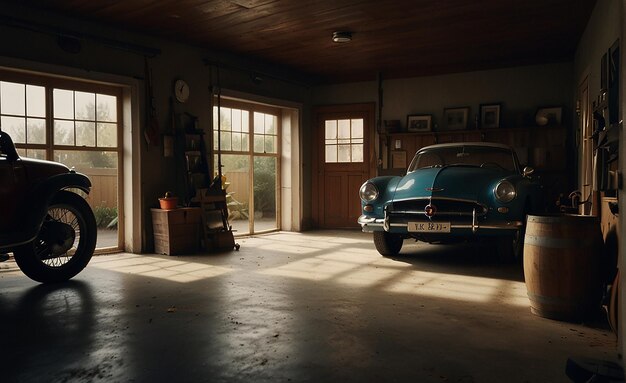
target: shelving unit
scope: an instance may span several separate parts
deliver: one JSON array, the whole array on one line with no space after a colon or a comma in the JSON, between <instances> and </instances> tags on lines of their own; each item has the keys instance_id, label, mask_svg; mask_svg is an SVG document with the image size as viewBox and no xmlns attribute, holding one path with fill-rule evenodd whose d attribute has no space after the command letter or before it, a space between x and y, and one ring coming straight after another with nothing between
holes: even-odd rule
<instances>
[{"instance_id":1,"label":"shelving unit","mask_svg":"<svg viewBox=\"0 0 626 383\"><path fill-rule=\"evenodd\" d=\"M225 194L212 194L206 189L200 189L198 198L202 213L203 235L203 241L207 250L234 249L239 250L240 245L234 241L232 230L228 222L228 211Z\"/></svg>"},{"instance_id":2,"label":"shelving unit","mask_svg":"<svg viewBox=\"0 0 626 383\"><path fill-rule=\"evenodd\" d=\"M209 173L204 140L204 132L195 130L183 133L185 163L186 169L187 193L190 199L194 197L198 189L208 188L209 184Z\"/></svg>"},{"instance_id":3,"label":"shelving unit","mask_svg":"<svg viewBox=\"0 0 626 383\"><path fill-rule=\"evenodd\" d=\"M185 165L185 169L187 192L191 206L200 207L201 213L203 247L207 250L218 250L232 248L239 249L239 245L235 243L231 227L228 222L228 211L225 192L221 187L221 182L212 182L208 165L206 148L203 130L185 130L183 134Z\"/></svg>"}]
</instances>

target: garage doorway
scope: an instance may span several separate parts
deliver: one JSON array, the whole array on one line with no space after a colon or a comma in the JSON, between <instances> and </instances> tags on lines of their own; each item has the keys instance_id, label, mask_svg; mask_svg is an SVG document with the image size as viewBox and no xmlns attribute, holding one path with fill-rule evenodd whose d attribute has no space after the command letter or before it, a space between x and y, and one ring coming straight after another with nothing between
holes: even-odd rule
<instances>
[{"instance_id":1,"label":"garage doorway","mask_svg":"<svg viewBox=\"0 0 626 383\"><path fill-rule=\"evenodd\" d=\"M58 78L5 71L0 71L0 127L12 137L20 156L56 161L87 175L93 184L90 194L85 196L95 214L98 227L97 253L121 250L123 243L123 222L118 221L118 216L123 216L122 195L122 120L122 89L117 87Z\"/></svg>"},{"instance_id":2,"label":"garage doorway","mask_svg":"<svg viewBox=\"0 0 626 383\"><path fill-rule=\"evenodd\" d=\"M225 178L227 201L229 212L229 222L236 236L275 231L280 228L280 192L281 112L280 108L232 100L222 99L220 104L219 117L217 105L213 107L213 148L215 153L214 164L217 173L218 160L217 156L219 139L219 153L221 153L222 173ZM220 123L220 132L219 137L217 126L218 118Z\"/></svg>"},{"instance_id":3,"label":"garage doorway","mask_svg":"<svg viewBox=\"0 0 626 383\"><path fill-rule=\"evenodd\" d=\"M317 227L330 229L335 228L358 228L357 220L360 214L360 200L358 196L358 191L362 183L366 181L372 175L375 168L375 156L371 156L374 131L375 104L356 104L354 105L326 106L317 107L314 116L314 132L316 147L314 151L313 178L313 216Z\"/></svg>"}]
</instances>

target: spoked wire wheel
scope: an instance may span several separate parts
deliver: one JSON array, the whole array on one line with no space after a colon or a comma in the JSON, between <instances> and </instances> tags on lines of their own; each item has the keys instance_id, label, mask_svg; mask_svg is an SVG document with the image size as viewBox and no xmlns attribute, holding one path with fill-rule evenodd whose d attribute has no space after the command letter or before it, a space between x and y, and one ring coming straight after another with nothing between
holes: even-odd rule
<instances>
[{"instance_id":1,"label":"spoked wire wheel","mask_svg":"<svg viewBox=\"0 0 626 383\"><path fill-rule=\"evenodd\" d=\"M44 264L50 267L60 267L69 262L74 254L75 254L81 239L79 218L73 208L66 205L62 207L54 207L49 210L42 226L42 231L38 237L34 247L35 254Z\"/></svg>"},{"instance_id":2,"label":"spoked wire wheel","mask_svg":"<svg viewBox=\"0 0 626 383\"><path fill-rule=\"evenodd\" d=\"M74 193L61 190L54 198L48 209L39 234L34 241L19 248L14 252L16 262L22 271L31 278L40 282L57 282L67 280L79 273L89 262L95 248L97 232L96 223L92 210L83 198Z\"/></svg>"}]
</instances>

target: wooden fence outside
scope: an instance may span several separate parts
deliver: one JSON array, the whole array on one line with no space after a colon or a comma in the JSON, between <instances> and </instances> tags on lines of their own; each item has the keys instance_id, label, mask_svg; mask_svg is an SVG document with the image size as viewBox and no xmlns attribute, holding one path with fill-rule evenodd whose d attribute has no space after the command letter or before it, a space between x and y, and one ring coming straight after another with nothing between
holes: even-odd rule
<instances>
[{"instance_id":1,"label":"wooden fence outside","mask_svg":"<svg viewBox=\"0 0 626 383\"><path fill-rule=\"evenodd\" d=\"M117 169L105 168L89 168L87 169L75 169L79 172L88 176L92 184L92 188L87 201L93 209L100 206L101 207L117 208L118 199L117 180Z\"/></svg>"},{"instance_id":2,"label":"wooden fence outside","mask_svg":"<svg viewBox=\"0 0 626 383\"><path fill-rule=\"evenodd\" d=\"M232 193L233 198L242 203L248 203L249 199L250 192L249 181L249 172L226 172L223 174L226 178L226 182L230 184L229 185L226 191Z\"/></svg>"},{"instance_id":3,"label":"wooden fence outside","mask_svg":"<svg viewBox=\"0 0 626 383\"><path fill-rule=\"evenodd\" d=\"M87 200L92 208L99 207L117 207L118 198L117 200L117 169L103 168L90 168L88 169L77 169L77 171L86 175L90 178L92 184L92 188ZM242 203L248 203L250 194L249 179L249 172L225 172L224 175L229 185L227 191L233 193L233 197L238 201Z\"/></svg>"}]
</instances>

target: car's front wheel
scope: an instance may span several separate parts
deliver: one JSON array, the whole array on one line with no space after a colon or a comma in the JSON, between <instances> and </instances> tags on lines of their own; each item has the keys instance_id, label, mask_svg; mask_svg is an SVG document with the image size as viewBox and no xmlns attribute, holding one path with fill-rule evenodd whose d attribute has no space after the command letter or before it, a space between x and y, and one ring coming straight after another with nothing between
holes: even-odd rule
<instances>
[{"instance_id":1,"label":"car's front wheel","mask_svg":"<svg viewBox=\"0 0 626 383\"><path fill-rule=\"evenodd\" d=\"M383 231L376 231L373 233L374 237L374 243L377 250L381 255L386 256L392 256L397 255L400 251L402 247L403 243L403 239L401 235L394 233L390 233Z\"/></svg>"},{"instance_id":2,"label":"car's front wheel","mask_svg":"<svg viewBox=\"0 0 626 383\"><path fill-rule=\"evenodd\" d=\"M505 263L513 263L517 262L521 263L521 261L523 254L523 249L524 231L525 230L521 229L516 231L514 235L508 235L503 237L498 240L497 247L498 258Z\"/></svg>"},{"instance_id":3,"label":"car's front wheel","mask_svg":"<svg viewBox=\"0 0 626 383\"><path fill-rule=\"evenodd\" d=\"M95 248L97 236L97 227L93 212L87 202L77 194L66 191L59 191L48 208L46 217L39 233L35 240L18 248L14 252L16 262L22 271L29 277L34 280L45 283L66 281L82 271L91 259Z\"/></svg>"}]
</instances>

